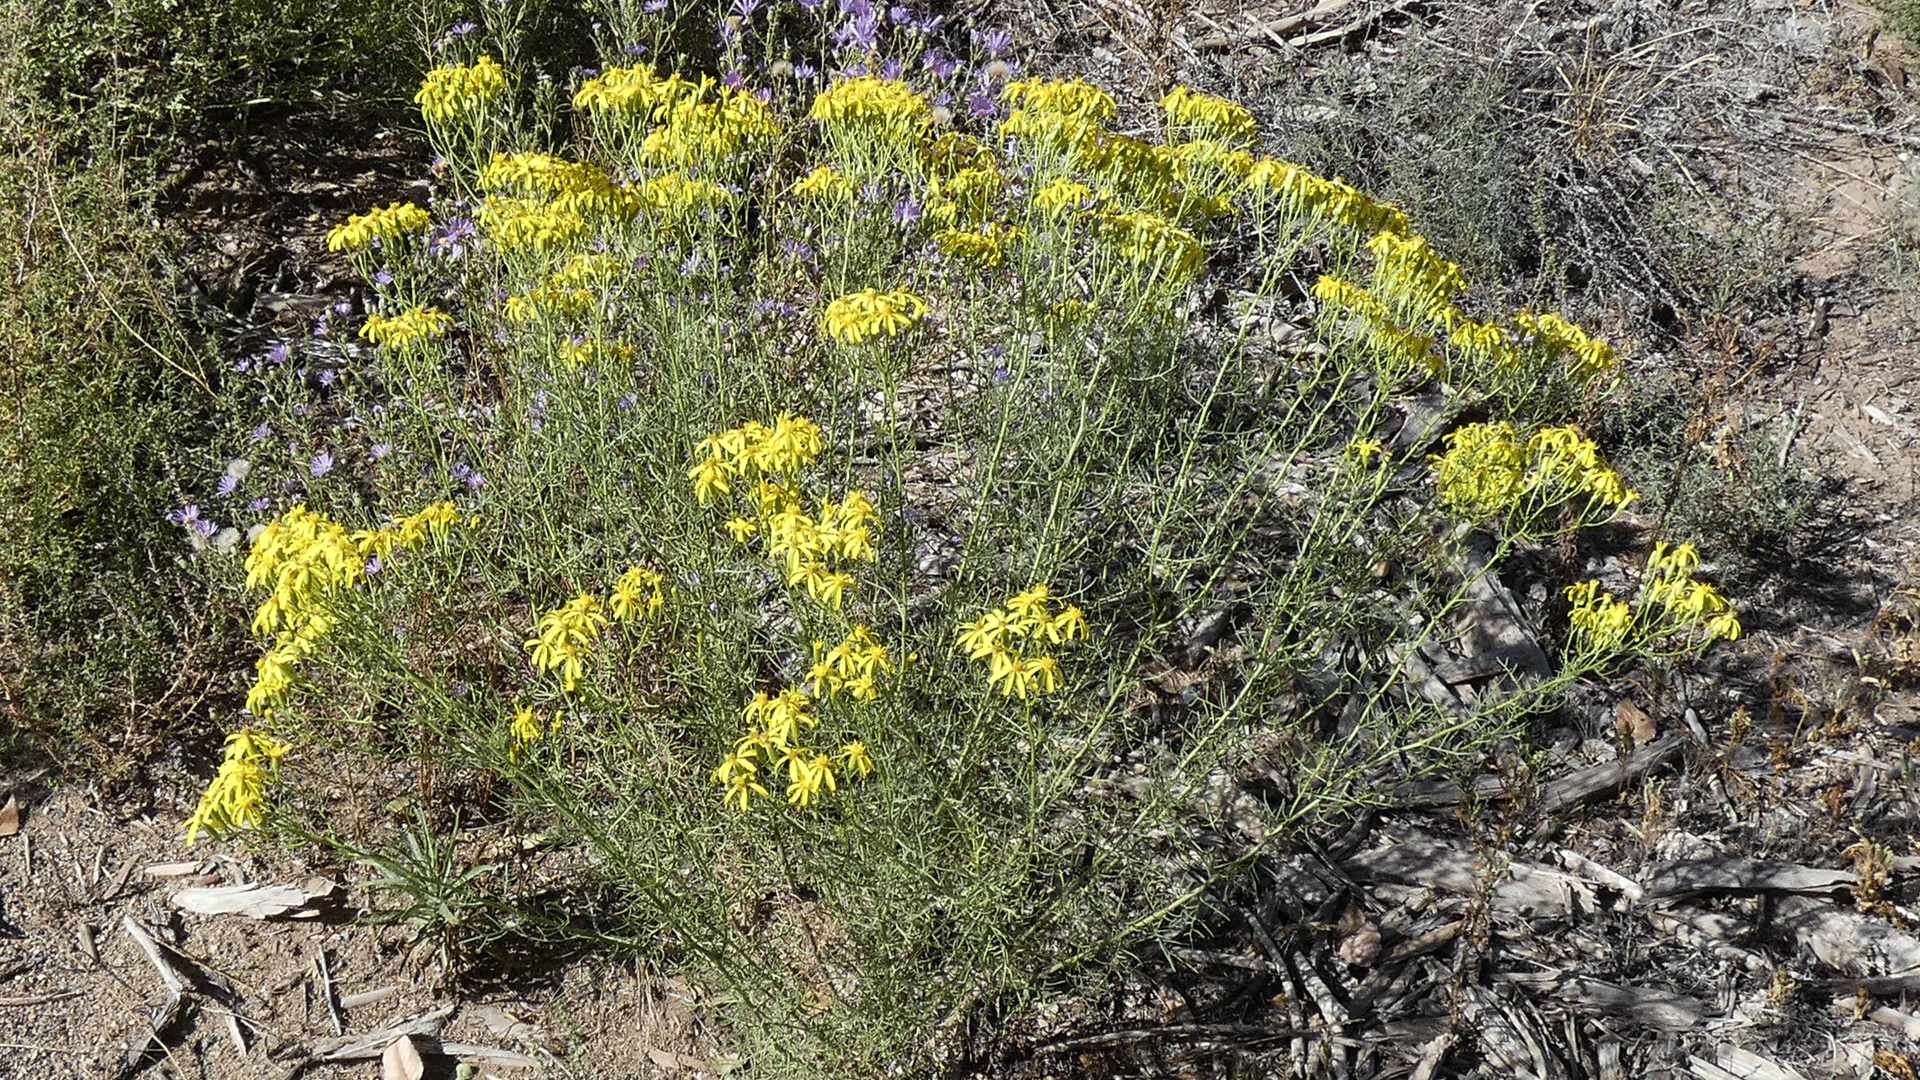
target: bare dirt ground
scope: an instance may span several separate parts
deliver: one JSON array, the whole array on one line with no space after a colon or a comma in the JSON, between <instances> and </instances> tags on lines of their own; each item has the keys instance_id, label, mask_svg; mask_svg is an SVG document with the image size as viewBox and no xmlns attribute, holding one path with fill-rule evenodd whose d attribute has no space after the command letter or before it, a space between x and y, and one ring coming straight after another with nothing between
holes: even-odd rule
<instances>
[{"instance_id":1,"label":"bare dirt ground","mask_svg":"<svg viewBox=\"0 0 1920 1080\"><path fill-rule=\"evenodd\" d=\"M1712 382L1695 441L1703 454L1730 454L1731 434L1764 426L1784 456L1835 478L1812 541L1752 578L1742 614L1750 634L1697 671L1595 689L1538 741L1545 756L1504 775L1405 790L1383 811L1274 853L1261 888L1224 906L1218 933L1145 960L1108 995L1010 1019L955 1072L1010 1076L1914 1077L1920 1066L1920 761L1920 264L1897 265L1898 230L1920 228L1920 58L1860 6L1842 3L1531 4L1494 12L1405 0L1328 0L1316 7L1206 5L1173 11L1144 0L1034 0L979 17L1022 25L1037 52L1029 70L1076 69L1149 100L1170 79L1219 90L1391 68L1417 31L1459 54L1533 65L1559 78L1557 137L1599 139L1573 158L1599 193L1655 178L1777 223L1771 302L1660 334L1673 276L1622 251L1610 318L1639 370ZM413 1023L433 1075L614 1077L722 1075L728 1040L694 985L585 957L550 957L455 983L405 929L362 922L372 871L234 844L182 849L179 836L204 777L178 761L155 766L145 787L108 796L42 773L0 776L15 803L0 815L0 1074L24 1077L367 1077L381 1074L382 1029ZM305 318L346 286L318 249L324 222L404 188L408 163L379 151L341 159L293 131L261 149L282 165L274 197L212 166L179 177L177 199L223 241L205 288L249 332ZM246 885L295 886L318 897L272 919L182 910L182 889ZM1595 234L1652 243L1646 220Z\"/></svg>"}]
</instances>

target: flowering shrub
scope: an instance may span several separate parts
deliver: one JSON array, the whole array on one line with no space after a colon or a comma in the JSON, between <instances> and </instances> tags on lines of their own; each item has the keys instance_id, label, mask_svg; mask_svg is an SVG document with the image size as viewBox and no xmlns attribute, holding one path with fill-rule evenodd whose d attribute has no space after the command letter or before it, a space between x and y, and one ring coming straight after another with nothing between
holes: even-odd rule
<instances>
[{"instance_id":1,"label":"flowering shrub","mask_svg":"<svg viewBox=\"0 0 1920 1080\"><path fill-rule=\"evenodd\" d=\"M1738 632L1735 616L1685 548L1657 548L1633 603L1572 585L1571 637L1553 677L1488 693L1455 716L1378 692L1415 649L1445 646L1465 593L1432 537L1480 533L1498 563L1514 543L1611 521L1635 497L1559 407L1605 393L1613 350L1552 313L1486 311L1402 211L1299 165L1258 155L1258 120L1243 106L1180 87L1163 98L1166 142L1120 134L1114 97L1085 82L1016 78L992 36L973 67L930 49L910 73L860 4L823 13L841 61L825 76L784 58L756 85L739 50L759 30L751 0L721 40L728 76L667 73L623 58L574 86L575 158L527 138L513 90L528 81L486 59L436 68L417 99L442 161L434 200L355 215L328 236L367 276L372 302L358 334L378 347L322 377L319 347L289 348L245 372L288 394L320 392L318 411L258 427L248 587L269 590L254 630L269 641L234 756L191 832L260 825L271 780L300 785L303 749L434 758L443 769L483 778L529 818L560 822L643 946L727 984L756 1069L875 1075L940 1045L943 1014L965 1000L1019 999L1061 973L1094 972L1152 933L1178 934L1202 891L1245 865L1204 838L1234 829L1203 796L1209 773L1276 753L1298 788L1264 809L1269 834L1350 811L1401 778L1449 767L1502 743L1576 680L1640 659L1685 655ZM1323 345L1286 356L1195 299L1228 254L1252 301L1277 304L1307 265L1323 269L1296 314L1317 321ZM797 959L791 943L739 929L739 906L806 892L837 925L845 947ZM1382 428L1390 401L1420 388L1487 417L1410 448ZM1170 664L1197 672L1172 725L1141 687ZM426 502L428 509L358 533L330 518ZM1219 611L1245 611L1199 645L1182 628ZM1305 699L1350 702L1338 726L1311 721ZM1117 797L1107 772L1137 762L1147 785ZM1325 671L1325 655L1366 656L1367 672ZM1383 583L1369 567L1382 558L1420 568ZM1431 471L1394 467L1432 447Z\"/></svg>"}]
</instances>

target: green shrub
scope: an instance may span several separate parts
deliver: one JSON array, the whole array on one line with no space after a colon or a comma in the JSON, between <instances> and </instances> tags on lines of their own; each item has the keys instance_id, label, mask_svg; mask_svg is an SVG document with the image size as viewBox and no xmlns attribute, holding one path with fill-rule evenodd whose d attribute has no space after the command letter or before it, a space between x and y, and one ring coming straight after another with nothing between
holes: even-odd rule
<instances>
[{"instance_id":1,"label":"green shrub","mask_svg":"<svg viewBox=\"0 0 1920 1080\"><path fill-rule=\"evenodd\" d=\"M936 99L986 75L933 65L930 92L867 74L820 80L788 56L765 96L636 66L610 66L573 90L582 159L548 156L504 74L477 48L429 73L422 118L445 167L433 205L369 208L329 233L371 285L370 357L339 347L351 324L330 316L320 336L248 361L247 468L222 493L259 507L246 568L209 560L255 602L263 651L232 752L193 823L217 830L264 821L359 852L393 844L329 829L298 749L428 763L505 801L518 828L565 843L573 868L618 899L625 940L717 983L744 1061L760 1074L866 1075L942 1057L973 1015L1085 977L1197 919L1197 902L1288 832L1379 800L1396 780L1472 768L1577 680L1651 653L1688 653L1738 629L1683 547L1661 553L1636 598L1572 591L1574 633L1553 671L1516 672L1459 709L1408 691L1401 673L1419 649L1451 640L1512 543L1564 535L1611 518L1631 496L1562 414L1616 377L1613 351L1550 313L1462 310L1463 277L1393 207L1288 163L1252 156L1252 117L1231 103L1178 90L1164 102L1164 141L1115 134L1113 99L1085 83L1013 81L959 115ZM1378 441L1396 398L1442 381L1477 422L1448 432L1437 463ZM418 921L422 896L458 895L461 914L514 900L417 835L407 848L428 873L388 870ZM1318 262L1316 347L1282 353L1247 314L1272 307L1310 252ZM1250 285L1219 318L1191 303L1227 243ZM749 19L720 45L729 63L776 39ZM1237 778L1257 771L1286 781L1254 799Z\"/></svg>"},{"instance_id":2,"label":"green shrub","mask_svg":"<svg viewBox=\"0 0 1920 1080\"><path fill-rule=\"evenodd\" d=\"M232 644L231 597L213 595L203 574L183 562L185 532L165 518L180 505L170 469L188 460L189 448L205 437L212 403L205 364L181 337L151 270L162 250L128 202L121 171L105 163L74 173L56 165L45 144L0 157L0 259L18 270L17 285L0 298L0 399L6 403L9 438L0 441L0 714L62 763L115 775L156 749L168 734L195 730L207 696L220 694L228 662L218 642Z\"/></svg>"}]
</instances>

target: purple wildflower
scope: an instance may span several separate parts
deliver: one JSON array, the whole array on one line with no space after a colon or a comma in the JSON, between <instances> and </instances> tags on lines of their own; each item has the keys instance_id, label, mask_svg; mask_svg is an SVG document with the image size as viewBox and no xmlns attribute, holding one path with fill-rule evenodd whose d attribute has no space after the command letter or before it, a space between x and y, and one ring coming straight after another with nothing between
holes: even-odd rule
<instances>
[{"instance_id":1,"label":"purple wildflower","mask_svg":"<svg viewBox=\"0 0 1920 1080\"><path fill-rule=\"evenodd\" d=\"M326 475L333 469L334 459L330 452L323 450L312 458L308 465L310 473L315 477L320 477Z\"/></svg>"},{"instance_id":2,"label":"purple wildflower","mask_svg":"<svg viewBox=\"0 0 1920 1080\"><path fill-rule=\"evenodd\" d=\"M290 350L287 342L278 342L269 348L265 356L266 361L277 366L283 363L289 358Z\"/></svg>"},{"instance_id":3,"label":"purple wildflower","mask_svg":"<svg viewBox=\"0 0 1920 1080\"><path fill-rule=\"evenodd\" d=\"M738 91L744 88L745 82L743 75L738 71L729 71L723 77L722 82L727 88Z\"/></svg>"},{"instance_id":4,"label":"purple wildflower","mask_svg":"<svg viewBox=\"0 0 1920 1080\"><path fill-rule=\"evenodd\" d=\"M364 565L363 569L364 575L370 577L379 573L383 565L379 557L376 555L369 558Z\"/></svg>"},{"instance_id":5,"label":"purple wildflower","mask_svg":"<svg viewBox=\"0 0 1920 1080\"><path fill-rule=\"evenodd\" d=\"M323 387L330 387L335 381L337 377L337 369L330 367L324 367L318 370L316 377L319 385Z\"/></svg>"},{"instance_id":6,"label":"purple wildflower","mask_svg":"<svg viewBox=\"0 0 1920 1080\"><path fill-rule=\"evenodd\" d=\"M270 427L265 423L263 423L250 433L250 443L256 444L268 438L270 434Z\"/></svg>"},{"instance_id":7,"label":"purple wildflower","mask_svg":"<svg viewBox=\"0 0 1920 1080\"><path fill-rule=\"evenodd\" d=\"M818 74L818 70L812 65L807 63L794 64L793 71L794 78L803 80L813 78Z\"/></svg>"},{"instance_id":8,"label":"purple wildflower","mask_svg":"<svg viewBox=\"0 0 1920 1080\"><path fill-rule=\"evenodd\" d=\"M751 18L761 5L761 0L734 0L732 7L732 12L743 20Z\"/></svg>"},{"instance_id":9,"label":"purple wildflower","mask_svg":"<svg viewBox=\"0 0 1920 1080\"><path fill-rule=\"evenodd\" d=\"M908 194L894 203L893 214L895 223L903 226L911 224L919 220L922 215L922 209L912 195Z\"/></svg>"},{"instance_id":10,"label":"purple wildflower","mask_svg":"<svg viewBox=\"0 0 1920 1080\"><path fill-rule=\"evenodd\" d=\"M997 58L1011 46L1011 33L1003 28L992 28L985 30L975 29L972 33L972 40L975 45L985 51L990 58Z\"/></svg>"},{"instance_id":11,"label":"purple wildflower","mask_svg":"<svg viewBox=\"0 0 1920 1080\"><path fill-rule=\"evenodd\" d=\"M384 460L391 454L392 448L391 443L376 443L370 449L370 456L376 461Z\"/></svg>"},{"instance_id":12,"label":"purple wildflower","mask_svg":"<svg viewBox=\"0 0 1920 1080\"><path fill-rule=\"evenodd\" d=\"M923 53L922 60L923 66L938 79L944 81L952 78L958 69L958 61L941 53L938 49L928 48Z\"/></svg>"},{"instance_id":13,"label":"purple wildflower","mask_svg":"<svg viewBox=\"0 0 1920 1080\"><path fill-rule=\"evenodd\" d=\"M997 111L996 106L992 98L984 94L975 94L969 101L968 105L970 114L976 119L985 119L994 117Z\"/></svg>"},{"instance_id":14,"label":"purple wildflower","mask_svg":"<svg viewBox=\"0 0 1920 1080\"><path fill-rule=\"evenodd\" d=\"M393 274L386 269L382 268L375 271L372 276L372 280L375 285L383 287L389 285L393 282L394 278Z\"/></svg>"},{"instance_id":15,"label":"purple wildflower","mask_svg":"<svg viewBox=\"0 0 1920 1080\"><path fill-rule=\"evenodd\" d=\"M216 496L223 498L231 496L241 481L240 477L229 473L221 477L216 489Z\"/></svg>"},{"instance_id":16,"label":"purple wildflower","mask_svg":"<svg viewBox=\"0 0 1920 1080\"><path fill-rule=\"evenodd\" d=\"M451 26L446 33L449 39L462 37L476 30L476 24L471 21L464 21Z\"/></svg>"},{"instance_id":17,"label":"purple wildflower","mask_svg":"<svg viewBox=\"0 0 1920 1080\"><path fill-rule=\"evenodd\" d=\"M468 250L468 242L476 233L475 223L469 219L457 218L436 227L428 234L427 245L430 254L443 257L458 258L465 256Z\"/></svg>"},{"instance_id":18,"label":"purple wildflower","mask_svg":"<svg viewBox=\"0 0 1920 1080\"><path fill-rule=\"evenodd\" d=\"M881 64L880 72L883 79L892 80L899 79L904 69L902 61L896 57L890 57Z\"/></svg>"},{"instance_id":19,"label":"purple wildflower","mask_svg":"<svg viewBox=\"0 0 1920 1080\"><path fill-rule=\"evenodd\" d=\"M267 509L271 502L265 497L257 497L250 501L248 505L249 510L256 511L263 511Z\"/></svg>"}]
</instances>

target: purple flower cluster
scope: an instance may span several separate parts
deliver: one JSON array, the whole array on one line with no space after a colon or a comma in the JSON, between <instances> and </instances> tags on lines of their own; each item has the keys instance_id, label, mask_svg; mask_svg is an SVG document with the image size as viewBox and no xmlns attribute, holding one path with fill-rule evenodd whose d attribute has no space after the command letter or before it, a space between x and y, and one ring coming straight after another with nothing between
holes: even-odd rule
<instances>
[{"instance_id":1,"label":"purple flower cluster","mask_svg":"<svg viewBox=\"0 0 1920 1080\"><path fill-rule=\"evenodd\" d=\"M428 253L433 256L456 259L464 257L468 252L471 242L477 231L475 223L468 218L455 218L429 230L426 241Z\"/></svg>"},{"instance_id":2,"label":"purple flower cluster","mask_svg":"<svg viewBox=\"0 0 1920 1080\"><path fill-rule=\"evenodd\" d=\"M197 504L189 503L167 514L166 520L180 525L204 538L213 535L219 527L214 521L200 517L200 508Z\"/></svg>"},{"instance_id":3,"label":"purple flower cluster","mask_svg":"<svg viewBox=\"0 0 1920 1080\"><path fill-rule=\"evenodd\" d=\"M463 462L456 462L448 468L449 477L465 485L469 491L476 491L485 486L487 482L483 474Z\"/></svg>"}]
</instances>

